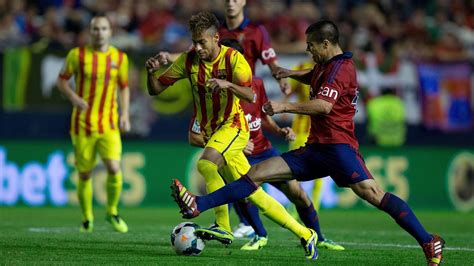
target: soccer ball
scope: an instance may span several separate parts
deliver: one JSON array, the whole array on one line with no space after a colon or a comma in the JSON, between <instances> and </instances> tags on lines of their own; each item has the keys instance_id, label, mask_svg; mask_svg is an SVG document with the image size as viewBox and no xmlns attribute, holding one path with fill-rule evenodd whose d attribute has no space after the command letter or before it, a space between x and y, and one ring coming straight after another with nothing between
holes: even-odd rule
<instances>
[{"instance_id":1,"label":"soccer ball","mask_svg":"<svg viewBox=\"0 0 474 266\"><path fill-rule=\"evenodd\" d=\"M171 235L171 244L173 248L178 255L184 255L188 256L199 255L203 250L205 246L204 241L195 235L195 229L199 228L199 225L191 222L184 222L179 224L172 230Z\"/></svg>"}]
</instances>

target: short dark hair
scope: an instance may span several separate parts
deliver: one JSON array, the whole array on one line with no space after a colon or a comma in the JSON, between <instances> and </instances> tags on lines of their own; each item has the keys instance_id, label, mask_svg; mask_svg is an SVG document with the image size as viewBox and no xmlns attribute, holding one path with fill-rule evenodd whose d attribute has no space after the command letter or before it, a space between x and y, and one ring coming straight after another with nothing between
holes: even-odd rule
<instances>
[{"instance_id":1,"label":"short dark hair","mask_svg":"<svg viewBox=\"0 0 474 266\"><path fill-rule=\"evenodd\" d=\"M220 41L220 44L234 49L238 51L242 54L244 54L244 50L242 46L241 45L238 40L229 38L225 38Z\"/></svg>"},{"instance_id":2,"label":"short dark hair","mask_svg":"<svg viewBox=\"0 0 474 266\"><path fill-rule=\"evenodd\" d=\"M337 26L331 21L327 20L323 20L312 24L306 29L305 34L313 36L317 43L321 43L325 40L327 40L332 44L339 44L339 32Z\"/></svg>"},{"instance_id":3,"label":"short dark hair","mask_svg":"<svg viewBox=\"0 0 474 266\"><path fill-rule=\"evenodd\" d=\"M91 21L96 18L105 18L109 23L110 27L112 27L112 23L110 19L105 12L99 12L95 14L94 14L91 19L90 21Z\"/></svg>"},{"instance_id":4,"label":"short dark hair","mask_svg":"<svg viewBox=\"0 0 474 266\"><path fill-rule=\"evenodd\" d=\"M210 12L204 11L206 12L200 12L192 16L189 21L189 27L192 34L200 34L207 30L211 28L217 32L218 29L220 24L218 20L215 15Z\"/></svg>"}]
</instances>

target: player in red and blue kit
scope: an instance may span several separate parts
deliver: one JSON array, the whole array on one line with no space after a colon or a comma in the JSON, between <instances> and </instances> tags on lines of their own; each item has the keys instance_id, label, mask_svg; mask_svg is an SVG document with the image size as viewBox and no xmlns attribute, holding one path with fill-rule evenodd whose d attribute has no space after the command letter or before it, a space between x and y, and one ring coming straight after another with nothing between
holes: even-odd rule
<instances>
[{"instance_id":1,"label":"player in red and blue kit","mask_svg":"<svg viewBox=\"0 0 474 266\"><path fill-rule=\"evenodd\" d=\"M256 97L255 103L241 102L241 106L246 116L250 130L250 140L244 152L250 164L255 165L272 157L279 156L280 152L272 146L271 142L267 139L263 133L263 128L267 131L281 136L288 141L294 141L295 135L290 127L280 128L275 121L262 110L262 106L268 101L263 82L261 79L254 77L251 85ZM296 180L269 183L284 193L296 207L298 213L300 218L306 227L314 229L318 235L317 247L333 250L344 250L344 247L330 240L325 238L321 232L318 215L309 197ZM243 250L256 250L262 248L267 242L266 232L258 214L258 207L247 201L241 201L237 204L241 207L235 209L241 211L240 216L244 216L248 222L255 230L255 237L241 248ZM224 44L231 47L236 47L229 44Z\"/></svg>"},{"instance_id":2,"label":"player in red and blue kit","mask_svg":"<svg viewBox=\"0 0 474 266\"><path fill-rule=\"evenodd\" d=\"M180 208L184 218L193 218L209 208L236 201L249 196L264 182L270 182L296 179L301 181L330 175L339 187L349 187L360 197L391 216L401 228L413 236L423 249L428 265L440 265L442 258L442 253L445 241L439 236L427 232L406 202L391 193L384 191L372 177L358 151L358 143L355 137L353 120L358 94L356 73L351 53L342 51L339 45L339 33L336 25L330 21L320 21L309 26L306 31L307 43L307 51L311 53L316 64L312 70L294 71L281 68L274 73L279 77L290 77L311 85L310 101L301 103L282 103L270 101L264 105L265 112L270 115L283 112L292 113L307 114L311 116L311 131L307 144L302 148L288 152L255 165L241 178L206 196L198 197L186 190L178 180L173 180L171 187L173 195ZM315 256L306 256L310 259L315 259Z\"/></svg>"}]
</instances>

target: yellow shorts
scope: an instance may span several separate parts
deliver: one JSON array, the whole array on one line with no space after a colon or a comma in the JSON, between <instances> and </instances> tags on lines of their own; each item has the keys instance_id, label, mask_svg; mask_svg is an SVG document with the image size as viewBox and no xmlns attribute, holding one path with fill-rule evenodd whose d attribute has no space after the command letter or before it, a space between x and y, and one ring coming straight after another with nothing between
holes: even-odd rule
<instances>
[{"instance_id":1,"label":"yellow shorts","mask_svg":"<svg viewBox=\"0 0 474 266\"><path fill-rule=\"evenodd\" d=\"M217 131L213 134L207 143L205 147L211 147L215 149L222 154L228 167L232 168L233 172L233 175L227 174L224 175L227 181L233 181L237 179L242 175L247 173L250 168L250 165L247 160L243 152L243 150L247 144L250 136L249 132L245 132L241 130L227 126L223 126Z\"/></svg>"},{"instance_id":2,"label":"yellow shorts","mask_svg":"<svg viewBox=\"0 0 474 266\"><path fill-rule=\"evenodd\" d=\"M83 136L71 135L72 142L74 147L75 159L75 164L79 172L87 172L93 169L96 164L96 154L98 153L102 159L116 160L119 161L121 157L122 150L122 146L120 134L118 130L110 130L102 134L93 134L88 137Z\"/></svg>"}]
</instances>

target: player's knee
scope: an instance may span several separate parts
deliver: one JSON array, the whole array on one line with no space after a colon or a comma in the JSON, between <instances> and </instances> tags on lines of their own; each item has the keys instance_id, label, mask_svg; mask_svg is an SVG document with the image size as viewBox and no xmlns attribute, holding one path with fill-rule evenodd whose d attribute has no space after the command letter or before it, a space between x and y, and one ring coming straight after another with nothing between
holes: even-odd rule
<instances>
[{"instance_id":1,"label":"player's knee","mask_svg":"<svg viewBox=\"0 0 474 266\"><path fill-rule=\"evenodd\" d=\"M259 174L259 170L260 166L258 164L252 166L247 174L247 175L252 181L258 185L260 185L265 182L265 177L260 175Z\"/></svg>"},{"instance_id":2,"label":"player's knee","mask_svg":"<svg viewBox=\"0 0 474 266\"><path fill-rule=\"evenodd\" d=\"M80 172L79 174L79 178L84 181L86 181L90 179L91 177L91 173L90 171L88 172Z\"/></svg>"},{"instance_id":3,"label":"player's knee","mask_svg":"<svg viewBox=\"0 0 474 266\"><path fill-rule=\"evenodd\" d=\"M211 173L219 171L218 170L217 165L210 161L205 159L199 159L196 165L197 168L199 173L207 180L209 178L214 176L216 176Z\"/></svg>"},{"instance_id":4,"label":"player's knee","mask_svg":"<svg viewBox=\"0 0 474 266\"><path fill-rule=\"evenodd\" d=\"M115 175L119 173L120 171L120 167L117 163L117 165L111 165L107 167L108 174L111 175Z\"/></svg>"},{"instance_id":5,"label":"player's knee","mask_svg":"<svg viewBox=\"0 0 474 266\"><path fill-rule=\"evenodd\" d=\"M379 205L385 193L380 187L376 186L367 186L369 187L359 188L358 188L353 191L362 198L370 203L375 206Z\"/></svg>"}]
</instances>

